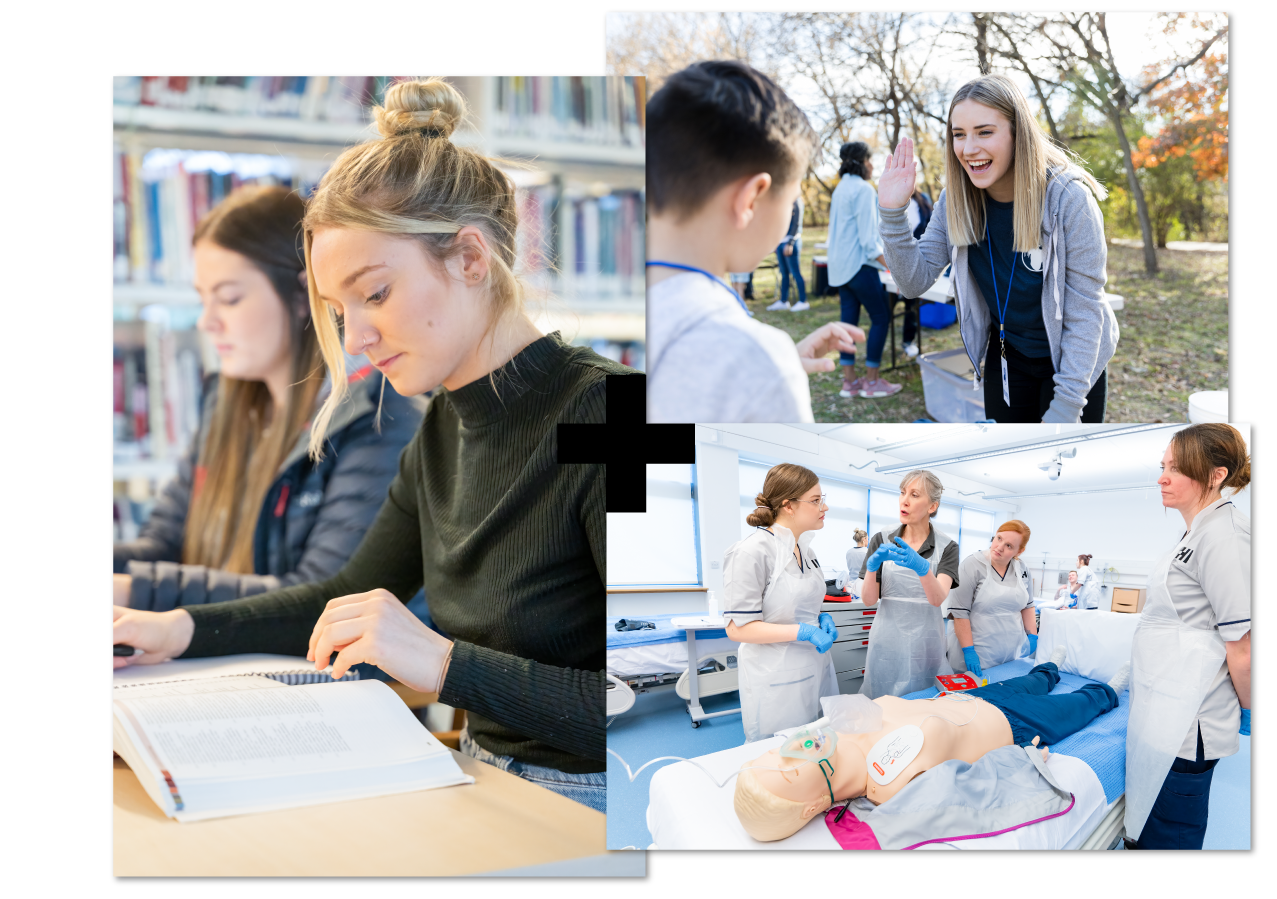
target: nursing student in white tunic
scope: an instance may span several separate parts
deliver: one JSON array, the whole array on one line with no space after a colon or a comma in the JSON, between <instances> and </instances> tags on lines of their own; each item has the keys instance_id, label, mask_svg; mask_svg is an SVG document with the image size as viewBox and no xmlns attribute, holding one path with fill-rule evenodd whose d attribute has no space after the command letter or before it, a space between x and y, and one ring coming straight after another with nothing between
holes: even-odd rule
<instances>
[{"instance_id":1,"label":"nursing student in white tunic","mask_svg":"<svg viewBox=\"0 0 1277 899\"><path fill-rule=\"evenodd\" d=\"M726 550L724 557L724 617L728 618L727 637L741 643L738 674L743 726L747 742L768 738L777 731L811 722L821 717L820 697L839 694L834 667L829 651L837 634L831 616L819 610L825 594L825 577L809 546L813 536L824 524L826 505L816 474L803 467L786 463L771 468L755 501L758 508L745 519L756 530Z\"/></svg>"},{"instance_id":2,"label":"nursing student in white tunic","mask_svg":"<svg viewBox=\"0 0 1277 899\"><path fill-rule=\"evenodd\" d=\"M960 584L952 589L942 608L945 617L952 620L953 626L946 636L948 660L955 672L968 671L980 681L984 670L1018 658L1023 654L1027 643L1029 652L1036 652L1037 626L1029 573L1020 558L1028 543L1031 531L1023 521L1010 520L1000 526L989 548L971 554L963 560L959 572Z\"/></svg>"},{"instance_id":3,"label":"nursing student in white tunic","mask_svg":"<svg viewBox=\"0 0 1277 899\"><path fill-rule=\"evenodd\" d=\"M1217 760L1239 751L1238 733L1250 735L1250 627L1251 555L1250 521L1229 498L1250 483L1250 459L1240 433L1227 424L1193 424L1175 434L1163 458L1160 484L1163 506L1181 512L1187 529L1177 545L1153 565L1145 603L1132 644L1126 782L1127 848L1150 849L1201 849L1206 829L1211 779Z\"/></svg>"},{"instance_id":4,"label":"nursing student in white tunic","mask_svg":"<svg viewBox=\"0 0 1277 899\"><path fill-rule=\"evenodd\" d=\"M864 580L860 599L868 607L878 606L870 637L864 677L860 693L874 699L886 695L899 696L933 686L936 674L951 672L945 658L945 635L941 607L951 588L959 585L957 543L929 522L937 514L944 487L936 475L923 469L906 474L900 485L899 505L901 526L896 529L885 528L870 539L867 558L860 574Z\"/></svg>"}]
</instances>

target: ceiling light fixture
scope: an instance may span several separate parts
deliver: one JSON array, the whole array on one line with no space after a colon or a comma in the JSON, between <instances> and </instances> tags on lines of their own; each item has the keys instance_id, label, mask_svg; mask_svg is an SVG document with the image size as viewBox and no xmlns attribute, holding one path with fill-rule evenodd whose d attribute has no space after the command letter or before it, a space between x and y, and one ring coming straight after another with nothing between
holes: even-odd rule
<instances>
[{"instance_id":1,"label":"ceiling light fixture","mask_svg":"<svg viewBox=\"0 0 1277 899\"><path fill-rule=\"evenodd\" d=\"M928 468L1026 452L1077 443L1082 441L1103 439L1168 428L1179 429L1187 427L1187 423L1158 423L1109 428L1099 431L1019 444L1012 444L984 451L928 460L882 466L877 473L886 474L922 468Z\"/></svg>"}]
</instances>

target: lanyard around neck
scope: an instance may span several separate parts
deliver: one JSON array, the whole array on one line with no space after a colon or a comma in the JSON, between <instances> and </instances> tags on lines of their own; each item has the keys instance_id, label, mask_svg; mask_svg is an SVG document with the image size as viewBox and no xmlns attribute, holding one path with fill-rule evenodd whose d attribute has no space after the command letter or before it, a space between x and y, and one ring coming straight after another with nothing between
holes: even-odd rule
<instances>
[{"instance_id":1,"label":"lanyard around neck","mask_svg":"<svg viewBox=\"0 0 1277 899\"><path fill-rule=\"evenodd\" d=\"M999 327L1002 356L1005 357L1005 317L1009 304L1012 284L1014 277L1016 254L1013 249L1011 272L1008 282L1006 293L1006 300L1005 305L998 294L996 272L993 259L991 242L986 211L986 242L989 254L991 269L991 274L999 316Z\"/></svg>"},{"instance_id":2,"label":"lanyard around neck","mask_svg":"<svg viewBox=\"0 0 1277 899\"><path fill-rule=\"evenodd\" d=\"M695 267L665 261L651 260L646 262L646 267L664 267L696 273L703 275L729 292L745 312L752 318L753 314L749 309L736 291L730 286L706 270Z\"/></svg>"}]
</instances>

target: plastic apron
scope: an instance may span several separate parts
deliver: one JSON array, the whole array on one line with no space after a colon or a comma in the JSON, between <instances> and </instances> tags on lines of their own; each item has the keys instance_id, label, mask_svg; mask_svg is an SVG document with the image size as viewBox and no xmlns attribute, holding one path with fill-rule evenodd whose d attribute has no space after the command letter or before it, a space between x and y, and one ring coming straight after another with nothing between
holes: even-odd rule
<instances>
[{"instance_id":1,"label":"plastic apron","mask_svg":"<svg viewBox=\"0 0 1277 899\"><path fill-rule=\"evenodd\" d=\"M1078 599L1077 604L1077 610L1098 609L1100 603L1101 595L1099 580L1095 573L1086 565L1077 570L1079 582L1077 590Z\"/></svg>"},{"instance_id":2,"label":"plastic apron","mask_svg":"<svg viewBox=\"0 0 1277 899\"><path fill-rule=\"evenodd\" d=\"M839 694L831 653L822 654L808 641L767 644L742 643L739 652L738 681L743 723L747 742L768 738L780 730L812 722L821 717L820 696ZM795 576L787 567L793 560L794 539L790 529L773 525L778 544L772 574L763 596L763 622L780 624L810 623L816 627L825 593L824 577L819 568L805 568ZM805 563L810 562L809 547L815 532L807 532L797 541Z\"/></svg>"},{"instance_id":3,"label":"plastic apron","mask_svg":"<svg viewBox=\"0 0 1277 899\"><path fill-rule=\"evenodd\" d=\"M1005 579L998 575L988 558L988 550L980 551L986 568L985 577L973 595L969 615L974 644L982 669L986 670L1019 657L1027 641L1022 613L1028 598L1024 585L1023 568L1019 559L1010 562ZM950 629L946 637L949 663L956 671L966 671L965 659L955 631Z\"/></svg>"},{"instance_id":4,"label":"plastic apron","mask_svg":"<svg viewBox=\"0 0 1277 899\"><path fill-rule=\"evenodd\" d=\"M1126 765L1126 832L1132 839L1138 839L1175 758L1197 716L1211 684L1226 658L1225 644L1216 629L1205 630L1184 625L1177 614L1165 583L1174 550L1158 560L1150 576L1147 598L1133 639Z\"/></svg>"},{"instance_id":5,"label":"plastic apron","mask_svg":"<svg viewBox=\"0 0 1277 899\"><path fill-rule=\"evenodd\" d=\"M881 567L882 579L878 609L870 635L864 678L860 693L874 699L884 695L901 695L935 686L934 679L945 662L945 631L941 609L928 603L918 574L891 561L884 561ZM930 574L935 575L945 549L952 540L932 525L935 546L930 561ZM891 541L891 529L881 531L883 542Z\"/></svg>"}]
</instances>

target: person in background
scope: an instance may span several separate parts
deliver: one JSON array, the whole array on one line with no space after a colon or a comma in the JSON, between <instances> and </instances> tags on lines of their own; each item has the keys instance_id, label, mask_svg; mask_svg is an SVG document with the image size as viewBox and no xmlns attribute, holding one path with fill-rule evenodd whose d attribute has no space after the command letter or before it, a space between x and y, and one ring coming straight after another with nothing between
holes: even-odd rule
<instances>
[{"instance_id":1,"label":"person in background","mask_svg":"<svg viewBox=\"0 0 1277 899\"><path fill-rule=\"evenodd\" d=\"M1102 594L1099 578L1089 565L1094 555L1081 553L1078 557L1078 567L1076 571L1078 586L1075 596L1069 606L1081 610L1099 609Z\"/></svg>"},{"instance_id":2,"label":"person in background","mask_svg":"<svg viewBox=\"0 0 1277 899\"><path fill-rule=\"evenodd\" d=\"M308 304L306 271L299 247L305 202L284 187L249 187L235 192L208 213L195 230L193 244L195 283L202 307L197 325L220 356L220 373L205 378L200 428L137 539L114 545L114 605L156 612L226 601L332 576L349 558L383 503L400 454L421 421L425 401L402 397L369 367L352 374L343 400L316 436L310 425L330 390ZM330 449L322 462L309 458L305 449L315 436Z\"/></svg>"},{"instance_id":3,"label":"person in background","mask_svg":"<svg viewBox=\"0 0 1277 899\"><path fill-rule=\"evenodd\" d=\"M1021 657L1027 639L1030 654L1036 653L1037 625L1028 571L1020 558L1027 546L1031 531L1023 521L1010 520L1000 525L989 548L973 553L963 560L959 571L960 585L951 590L941 612L954 623L946 638L948 660L955 672L969 671L978 681L984 677L984 671Z\"/></svg>"},{"instance_id":4,"label":"person in background","mask_svg":"<svg viewBox=\"0 0 1277 899\"><path fill-rule=\"evenodd\" d=\"M1076 607L1079 584L1076 570L1070 570L1067 576L1067 583L1059 587L1055 594L1054 600L1057 608L1072 608Z\"/></svg>"},{"instance_id":5,"label":"person in background","mask_svg":"<svg viewBox=\"0 0 1277 899\"><path fill-rule=\"evenodd\" d=\"M852 595L859 597L860 592L863 588L863 583L858 576L867 555L867 533L862 529L857 528L853 533L854 546L849 548L846 555L847 567L847 575L845 587Z\"/></svg>"},{"instance_id":6,"label":"person in background","mask_svg":"<svg viewBox=\"0 0 1277 899\"><path fill-rule=\"evenodd\" d=\"M1175 433L1162 458L1162 473L1158 480L1163 506L1180 512L1187 528L1177 544L1153 565L1144 606L1132 641L1126 764L1126 847L1137 849L1202 849L1207 824L1211 783L1217 760L1239 752L1239 735L1251 734L1251 522L1230 499L1250 483L1250 459L1245 442L1238 430L1222 422L1192 425Z\"/></svg>"},{"instance_id":7,"label":"person in background","mask_svg":"<svg viewBox=\"0 0 1277 899\"><path fill-rule=\"evenodd\" d=\"M932 215L933 205L930 195L916 188L910 200L906 213L914 238L919 240L925 231ZM902 338L903 344L902 349L908 357L915 358L919 353L917 338L919 323L918 316L919 300L904 298L905 309Z\"/></svg>"},{"instance_id":8,"label":"person in background","mask_svg":"<svg viewBox=\"0 0 1277 899\"><path fill-rule=\"evenodd\" d=\"M516 273L519 218L515 183L486 155L448 139L468 113L462 94L444 80L396 82L373 113L381 137L351 147L335 160L308 203L304 225L311 317L335 389L315 417L309 451L316 460L333 455L322 439L346 394L344 353L364 353L401 394L414 395L439 386L373 522L347 563L334 576L210 607L192 606L161 613L116 608L114 641L144 650L137 658L115 658L116 665L251 652L303 655L338 678L356 663L373 663L398 681L468 714L459 744L464 753L601 811L606 803L604 648L607 471L602 463L558 463L559 424L598 425L605 420L608 378L638 376L634 371L537 329L522 301L527 287ZM440 634L419 622L401 602L424 585Z\"/></svg>"},{"instance_id":9,"label":"person in background","mask_svg":"<svg viewBox=\"0 0 1277 899\"><path fill-rule=\"evenodd\" d=\"M786 236L777 248L778 278L780 285L780 299L766 308L769 312L784 309L795 312L809 310L810 306L806 298L806 287L801 271L801 258L803 205L801 195L795 202ZM789 302L789 278L792 276L796 282L799 302L791 306Z\"/></svg>"},{"instance_id":10,"label":"person in background","mask_svg":"<svg viewBox=\"0 0 1277 899\"><path fill-rule=\"evenodd\" d=\"M843 144L840 150L839 182L830 199L828 239L828 275L830 285L838 289L843 323L858 323L861 306L868 312L872 322L866 345L865 376L855 376L855 351L842 351L840 361L844 371L840 397L884 398L899 392L902 385L887 382L879 376L882 355L890 324L890 314L885 287L878 273L886 269L878 220L878 198L870 182L874 169L868 145L858 141Z\"/></svg>"}]
</instances>

